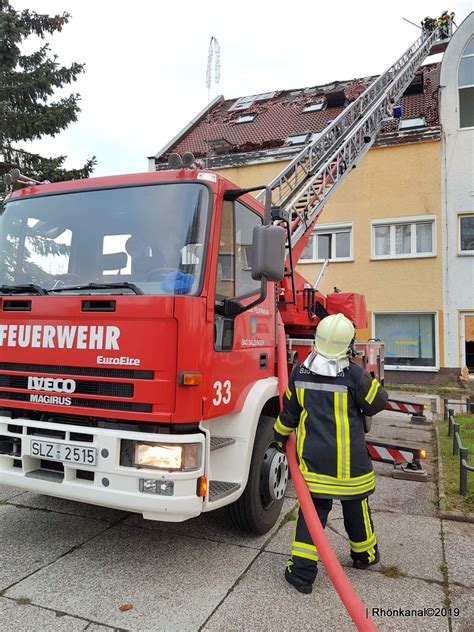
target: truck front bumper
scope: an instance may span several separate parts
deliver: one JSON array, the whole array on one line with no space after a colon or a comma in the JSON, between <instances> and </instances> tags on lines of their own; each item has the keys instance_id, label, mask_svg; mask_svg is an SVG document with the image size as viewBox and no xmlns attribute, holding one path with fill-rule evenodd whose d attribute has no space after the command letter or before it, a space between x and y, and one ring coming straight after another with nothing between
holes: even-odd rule
<instances>
[{"instance_id":1,"label":"truck front bumper","mask_svg":"<svg viewBox=\"0 0 474 632\"><path fill-rule=\"evenodd\" d=\"M198 495L198 479L204 475L205 435L200 433L182 435L160 434L97 428L37 421L0 415L0 440L4 446L11 441L15 444L14 454L3 454L5 447L0 450L0 484L9 485L26 490L81 502L143 514L145 519L175 522L183 521L198 515L203 511L203 498ZM200 469L193 472L169 471L120 465L122 441L131 441L174 444L201 443L202 462ZM32 454L31 443L36 440L96 449L96 462L94 466L56 461L50 462ZM165 483L172 482L172 495L142 492L140 480L154 480Z\"/></svg>"}]
</instances>

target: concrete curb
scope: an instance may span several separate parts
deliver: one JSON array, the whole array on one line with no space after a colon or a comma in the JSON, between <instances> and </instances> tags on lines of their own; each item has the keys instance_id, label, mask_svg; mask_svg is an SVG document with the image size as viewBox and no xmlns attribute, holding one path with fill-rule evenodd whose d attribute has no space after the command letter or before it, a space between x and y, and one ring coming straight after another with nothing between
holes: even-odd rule
<instances>
[{"instance_id":1,"label":"concrete curb","mask_svg":"<svg viewBox=\"0 0 474 632\"><path fill-rule=\"evenodd\" d=\"M452 521L461 522L474 523L474 512L465 513L454 511L439 511L439 517L444 520L448 520Z\"/></svg>"}]
</instances>

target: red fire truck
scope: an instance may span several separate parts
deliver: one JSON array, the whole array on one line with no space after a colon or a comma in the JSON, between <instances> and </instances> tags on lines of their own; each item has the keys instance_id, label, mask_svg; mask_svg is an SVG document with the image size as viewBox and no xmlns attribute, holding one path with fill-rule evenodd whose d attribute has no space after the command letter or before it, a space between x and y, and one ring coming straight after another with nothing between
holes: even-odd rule
<instances>
[{"instance_id":1,"label":"red fire truck","mask_svg":"<svg viewBox=\"0 0 474 632\"><path fill-rule=\"evenodd\" d=\"M141 513L148 520L181 521L224 506L235 525L258 533L269 530L280 513L288 477L287 461L272 445L272 426L279 409L277 344L279 324L285 328L288 364L304 359L319 319L329 313L344 312L359 329L366 326L365 300L361 295L339 292L324 296L294 269L326 200L370 147L385 118L388 103L399 98L439 36L425 32L414 45L331 124L320 138L307 146L264 191L266 205L219 174L199 168L191 155L171 158L169 171L55 183L37 183L13 170L4 181L24 185L7 196L0 220L0 483L55 496ZM382 368L379 344L364 346L366 365L377 375Z\"/></svg>"}]
</instances>

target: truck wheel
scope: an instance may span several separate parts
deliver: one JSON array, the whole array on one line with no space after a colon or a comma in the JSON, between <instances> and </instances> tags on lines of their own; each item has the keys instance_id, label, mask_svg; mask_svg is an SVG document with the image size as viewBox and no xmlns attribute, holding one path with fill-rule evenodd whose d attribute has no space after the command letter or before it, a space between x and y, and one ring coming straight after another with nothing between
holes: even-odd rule
<instances>
[{"instance_id":1,"label":"truck wheel","mask_svg":"<svg viewBox=\"0 0 474 632\"><path fill-rule=\"evenodd\" d=\"M285 455L276 450L273 434L274 419L267 416L262 416L257 429L247 485L241 497L226 509L231 523L239 529L259 534L263 534L270 530L276 522L281 511L288 480L288 464Z\"/></svg>"}]
</instances>

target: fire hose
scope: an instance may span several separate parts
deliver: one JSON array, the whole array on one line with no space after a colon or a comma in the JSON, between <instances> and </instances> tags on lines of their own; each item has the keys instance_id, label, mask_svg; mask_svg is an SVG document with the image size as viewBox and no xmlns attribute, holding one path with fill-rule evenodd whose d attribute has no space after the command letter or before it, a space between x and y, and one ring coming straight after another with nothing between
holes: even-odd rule
<instances>
[{"instance_id":1,"label":"fire hose","mask_svg":"<svg viewBox=\"0 0 474 632\"><path fill-rule=\"evenodd\" d=\"M312 538L325 569L348 613L351 617L355 625L360 632L376 632L377 628L371 618L367 616L366 609L343 570L327 538L315 508L308 488L297 464L295 440L292 434L287 441L287 456L294 486L302 512ZM285 332L281 316L279 316L278 331L278 357L280 401L281 405L288 378Z\"/></svg>"}]
</instances>

